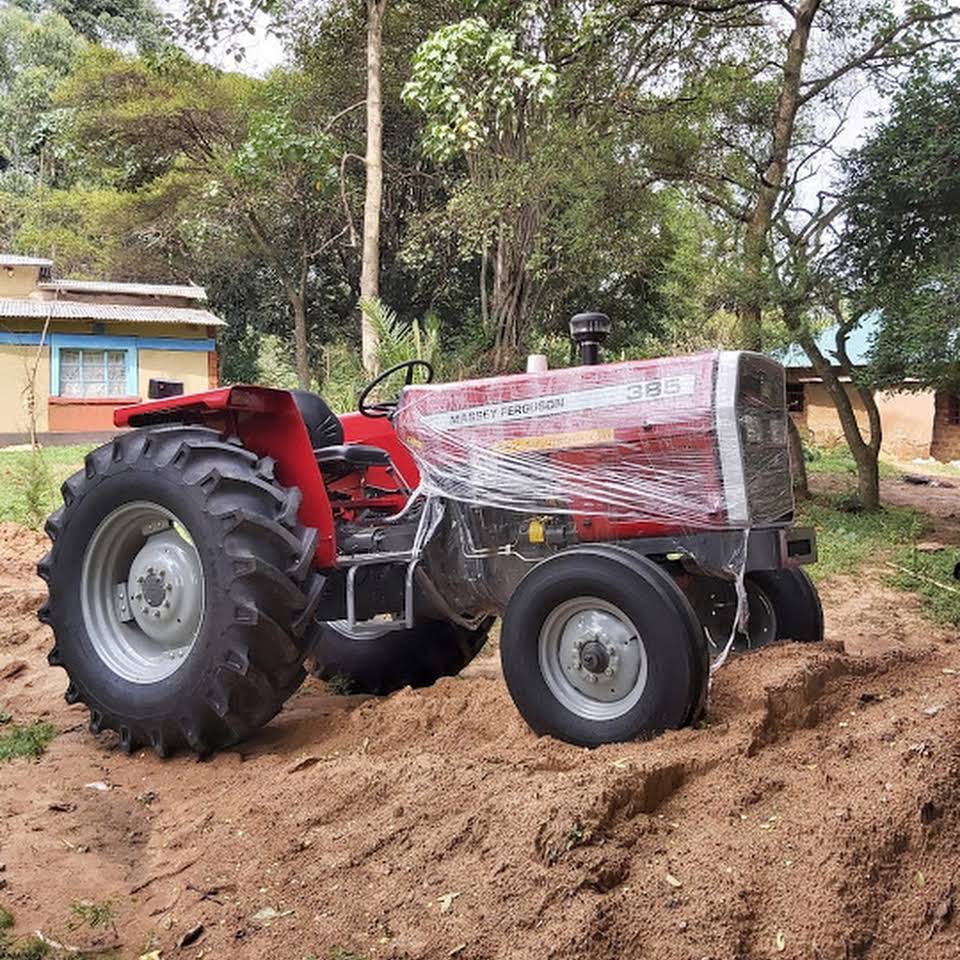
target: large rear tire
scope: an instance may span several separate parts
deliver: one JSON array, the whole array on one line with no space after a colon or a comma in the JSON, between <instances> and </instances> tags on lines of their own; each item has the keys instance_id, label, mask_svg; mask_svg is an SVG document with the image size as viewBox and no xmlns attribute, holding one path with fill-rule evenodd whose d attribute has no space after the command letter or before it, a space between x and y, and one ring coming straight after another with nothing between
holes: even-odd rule
<instances>
[{"instance_id":1,"label":"large rear tire","mask_svg":"<svg viewBox=\"0 0 960 960\"><path fill-rule=\"evenodd\" d=\"M425 688L444 676L454 676L475 658L485 642L494 618L489 618L472 630L452 623L441 621L424 621L409 629L375 622L359 624L351 633L343 622L316 624L309 652L316 665L314 671L320 679L341 681L349 692L385 695L407 686Z\"/></svg>"},{"instance_id":2,"label":"large rear tire","mask_svg":"<svg viewBox=\"0 0 960 960\"><path fill-rule=\"evenodd\" d=\"M708 660L704 635L691 606L671 577L649 560L620 549L600 546L570 549L541 564L522 580L503 616L500 645L504 676L515 704L534 731L584 746L649 737L691 723L704 708L708 678Z\"/></svg>"},{"instance_id":3,"label":"large rear tire","mask_svg":"<svg viewBox=\"0 0 960 960\"><path fill-rule=\"evenodd\" d=\"M261 458L212 429L168 424L127 433L87 455L84 468L62 484L64 505L46 521L52 548L37 567L50 596L38 617L53 628L55 640L47 660L68 672L67 702L84 702L90 709L90 730L115 730L125 751L151 744L161 757L185 745L202 755L240 740L269 721L302 682L306 630L320 595L323 580L311 569L318 533L298 523L300 492L275 481L272 458Z\"/></svg>"}]
</instances>

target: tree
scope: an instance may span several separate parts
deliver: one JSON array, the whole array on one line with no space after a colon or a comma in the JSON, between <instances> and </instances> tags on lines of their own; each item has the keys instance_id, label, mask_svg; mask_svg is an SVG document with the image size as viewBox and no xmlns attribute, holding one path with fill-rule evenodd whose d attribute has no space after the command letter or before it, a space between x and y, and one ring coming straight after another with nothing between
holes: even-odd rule
<instances>
[{"instance_id":1,"label":"tree","mask_svg":"<svg viewBox=\"0 0 960 960\"><path fill-rule=\"evenodd\" d=\"M383 111L381 91L381 72L383 25L387 0L367 0L367 37L366 150L365 161L366 183L363 223L362 262L360 285L360 302L376 300L379 296L380 249L380 225L383 185ZM377 373L377 333L366 312L361 310L362 358L364 369L371 374Z\"/></svg>"},{"instance_id":2,"label":"tree","mask_svg":"<svg viewBox=\"0 0 960 960\"><path fill-rule=\"evenodd\" d=\"M924 51L953 39L952 28L959 11L951 3L910 3L900 12L881 2L855 9L837 0L800 0L795 4L752 3L755 12L765 14L760 34L754 32L739 65L714 70L707 113L693 111L681 125L679 144L696 144L695 150L677 149L678 134L667 140L674 146L661 154L660 170L671 179L686 180L701 198L734 223L741 237L741 271L736 287L743 347L762 349L764 313L782 318L793 338L805 348L833 397L844 432L859 467L861 495L868 510L879 506L877 458L880 445L880 422L869 389L858 387L869 410L870 434L862 437L848 397L827 357L816 357L815 325L841 309L835 285L837 224L841 223L847 201L828 189L809 186L814 177L824 181L860 83L879 93ZM843 371L843 342L852 319L842 321L837 361ZM786 29L777 31L785 11Z\"/></svg>"},{"instance_id":3,"label":"tree","mask_svg":"<svg viewBox=\"0 0 960 960\"><path fill-rule=\"evenodd\" d=\"M481 260L480 295L484 325L493 331L494 367L501 370L510 361L527 323L535 295L529 269L545 200L532 178L531 142L538 134L537 127L547 123L558 77L555 67L517 49L517 37L507 30L495 28L478 16L437 30L421 45L414 59L413 76L404 89L404 99L425 113L424 150L439 163L461 155L466 159L470 188L459 197L462 207L474 203ZM492 284L488 288L488 271L492 261Z\"/></svg>"},{"instance_id":4,"label":"tree","mask_svg":"<svg viewBox=\"0 0 960 960\"><path fill-rule=\"evenodd\" d=\"M85 43L63 17L49 12L35 18L18 7L0 8L0 170L7 185L23 192L55 179L59 156L51 147L55 134L65 121L64 113L53 106L52 99L55 88L69 73Z\"/></svg>"},{"instance_id":5,"label":"tree","mask_svg":"<svg viewBox=\"0 0 960 960\"><path fill-rule=\"evenodd\" d=\"M265 82L212 69L172 53L148 61L93 47L61 91L61 103L77 110L70 135L74 144L86 144L86 156L98 155L102 175L111 170L115 185L147 204L149 212L168 229L171 211L186 215L179 239L184 231L221 229L256 251L270 268L287 299L292 311L297 374L302 386L310 386L311 371L307 333L307 291L313 277L330 247L344 234L338 162L341 152L327 125L305 114L297 76L278 71ZM166 209L152 201L168 192L175 202Z\"/></svg>"},{"instance_id":6,"label":"tree","mask_svg":"<svg viewBox=\"0 0 960 960\"><path fill-rule=\"evenodd\" d=\"M870 368L871 381L881 388L911 382L919 388L938 387L956 388L960 383L960 124L960 105L955 94L960 73L956 62L921 61L895 99L890 115L846 164L846 185L849 206L842 245L854 310L879 312L879 333L871 349Z\"/></svg>"},{"instance_id":7,"label":"tree","mask_svg":"<svg viewBox=\"0 0 960 960\"><path fill-rule=\"evenodd\" d=\"M170 39L169 32L155 3L150 0L14 0L16 5L34 14L53 13L64 18L76 33L93 43L124 45L133 43L141 52L157 49Z\"/></svg>"}]
</instances>

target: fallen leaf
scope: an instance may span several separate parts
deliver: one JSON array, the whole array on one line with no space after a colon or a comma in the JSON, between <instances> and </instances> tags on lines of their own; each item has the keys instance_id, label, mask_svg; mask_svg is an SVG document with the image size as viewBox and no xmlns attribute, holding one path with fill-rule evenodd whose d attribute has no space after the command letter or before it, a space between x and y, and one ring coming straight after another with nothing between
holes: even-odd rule
<instances>
[{"instance_id":1,"label":"fallen leaf","mask_svg":"<svg viewBox=\"0 0 960 960\"><path fill-rule=\"evenodd\" d=\"M922 710L922 712L925 716L932 717L936 716L943 708L943 705L933 705Z\"/></svg>"},{"instance_id":2,"label":"fallen leaf","mask_svg":"<svg viewBox=\"0 0 960 960\"><path fill-rule=\"evenodd\" d=\"M94 781L84 785L85 788L91 789L103 792L111 789L110 785L103 781Z\"/></svg>"},{"instance_id":3,"label":"fallen leaf","mask_svg":"<svg viewBox=\"0 0 960 960\"><path fill-rule=\"evenodd\" d=\"M774 945L777 952L784 952L786 945L786 939L783 931L777 931L774 940Z\"/></svg>"},{"instance_id":4,"label":"fallen leaf","mask_svg":"<svg viewBox=\"0 0 960 960\"><path fill-rule=\"evenodd\" d=\"M274 920L291 915L295 912L291 909L282 911L278 911L271 906L266 906L250 917L251 922L258 923L268 924Z\"/></svg>"},{"instance_id":5,"label":"fallen leaf","mask_svg":"<svg viewBox=\"0 0 960 960\"><path fill-rule=\"evenodd\" d=\"M629 764L629 760L623 758L612 761L611 766L618 770L622 770L627 768Z\"/></svg>"},{"instance_id":6,"label":"fallen leaf","mask_svg":"<svg viewBox=\"0 0 960 960\"><path fill-rule=\"evenodd\" d=\"M161 949L156 949L140 955L138 960L161 960Z\"/></svg>"},{"instance_id":7,"label":"fallen leaf","mask_svg":"<svg viewBox=\"0 0 960 960\"><path fill-rule=\"evenodd\" d=\"M923 872L918 870L916 873L915 878L916 886L920 887L924 886L926 881L925 876Z\"/></svg>"},{"instance_id":8,"label":"fallen leaf","mask_svg":"<svg viewBox=\"0 0 960 960\"><path fill-rule=\"evenodd\" d=\"M447 913L451 910L453 901L462 894L459 892L452 892L439 896L437 899L440 906L441 915Z\"/></svg>"},{"instance_id":9,"label":"fallen leaf","mask_svg":"<svg viewBox=\"0 0 960 960\"><path fill-rule=\"evenodd\" d=\"M675 876L668 872L665 877L667 883L674 888L678 888L682 887L682 882Z\"/></svg>"},{"instance_id":10,"label":"fallen leaf","mask_svg":"<svg viewBox=\"0 0 960 960\"><path fill-rule=\"evenodd\" d=\"M456 946L449 951L449 956L456 956L466 948L466 943L461 943Z\"/></svg>"}]
</instances>

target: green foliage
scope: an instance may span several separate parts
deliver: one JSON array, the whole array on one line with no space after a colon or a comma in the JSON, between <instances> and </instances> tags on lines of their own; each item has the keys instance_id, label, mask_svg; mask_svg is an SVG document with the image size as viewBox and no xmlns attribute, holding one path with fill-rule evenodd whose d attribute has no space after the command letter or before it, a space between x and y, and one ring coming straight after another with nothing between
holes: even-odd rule
<instances>
[{"instance_id":1,"label":"green foliage","mask_svg":"<svg viewBox=\"0 0 960 960\"><path fill-rule=\"evenodd\" d=\"M889 581L900 589L918 594L921 599L921 609L932 620L952 626L960 626L960 584L953 577L953 572L960 560L960 548L951 548L935 551L921 551L911 547L906 547L894 552L891 562L901 569L890 572Z\"/></svg>"},{"instance_id":2,"label":"green foliage","mask_svg":"<svg viewBox=\"0 0 960 960\"><path fill-rule=\"evenodd\" d=\"M327 689L332 695L341 696L346 696L351 695L357 692L357 684L353 677L347 674L338 673L331 677L326 683Z\"/></svg>"},{"instance_id":3,"label":"green foliage","mask_svg":"<svg viewBox=\"0 0 960 960\"><path fill-rule=\"evenodd\" d=\"M71 929L76 929L81 926L87 926L93 929L105 929L113 925L114 919L114 910L111 900L97 902L84 900L72 902L70 907L73 918L69 925Z\"/></svg>"},{"instance_id":4,"label":"green foliage","mask_svg":"<svg viewBox=\"0 0 960 960\"><path fill-rule=\"evenodd\" d=\"M871 352L871 380L881 386L897 384L910 377L917 388L931 386L960 387L960 104L956 95L960 72L955 62L943 67L922 59L894 99L893 110L846 165L850 207L844 241L856 309L880 311L879 333Z\"/></svg>"},{"instance_id":5,"label":"green foliage","mask_svg":"<svg viewBox=\"0 0 960 960\"><path fill-rule=\"evenodd\" d=\"M45 448L40 456L42 468L38 469L38 457L31 449L0 450L0 522L8 521L38 528L58 504L59 496L57 492L62 481L82 467L84 455L92 448L82 445Z\"/></svg>"},{"instance_id":6,"label":"green foliage","mask_svg":"<svg viewBox=\"0 0 960 960\"><path fill-rule=\"evenodd\" d=\"M49 947L35 935L20 939L13 939L0 935L0 960L43 960L50 957L51 952Z\"/></svg>"},{"instance_id":7,"label":"green foliage","mask_svg":"<svg viewBox=\"0 0 960 960\"><path fill-rule=\"evenodd\" d=\"M434 314L428 314L421 325L417 318L408 323L401 321L394 310L379 300L361 300L360 305L363 315L369 320L375 331L378 344L378 364L383 369L408 360L419 359L435 364L439 358L439 318Z\"/></svg>"},{"instance_id":8,"label":"green foliage","mask_svg":"<svg viewBox=\"0 0 960 960\"><path fill-rule=\"evenodd\" d=\"M402 91L405 102L420 109L427 117L423 140L425 152L439 161L448 160L461 153L473 153L483 144L520 134L525 110L544 106L554 99L557 80L556 68L519 51L518 37L509 31L491 27L483 17L473 17L440 28L423 42L414 56L412 77Z\"/></svg>"},{"instance_id":9,"label":"green foliage","mask_svg":"<svg viewBox=\"0 0 960 960\"><path fill-rule=\"evenodd\" d=\"M12 912L0 905L0 931L8 930L14 926L15 922L15 918Z\"/></svg>"},{"instance_id":10,"label":"green foliage","mask_svg":"<svg viewBox=\"0 0 960 960\"><path fill-rule=\"evenodd\" d=\"M0 734L0 762L21 758L36 758L41 756L55 736L55 731L51 724L43 721L35 721L27 725L13 724L5 725Z\"/></svg>"},{"instance_id":11,"label":"green foliage","mask_svg":"<svg viewBox=\"0 0 960 960\"><path fill-rule=\"evenodd\" d=\"M36 181L49 182L53 179L57 161L62 159L62 152L53 142L66 123L66 114L54 106L53 95L56 87L70 72L84 44L64 17L49 12L35 18L16 5L0 8L0 162L0 167L6 168L0 176L0 193L6 188L19 192L31 188Z\"/></svg>"},{"instance_id":12,"label":"green foliage","mask_svg":"<svg viewBox=\"0 0 960 960\"><path fill-rule=\"evenodd\" d=\"M823 580L833 576L855 573L861 566L880 563L896 546L910 543L923 533L927 523L926 519L916 511L904 508L886 507L877 512L867 513L849 510L849 504L838 498L818 498L802 504L797 523L813 526L817 533L818 562L808 569L815 580Z\"/></svg>"}]
</instances>

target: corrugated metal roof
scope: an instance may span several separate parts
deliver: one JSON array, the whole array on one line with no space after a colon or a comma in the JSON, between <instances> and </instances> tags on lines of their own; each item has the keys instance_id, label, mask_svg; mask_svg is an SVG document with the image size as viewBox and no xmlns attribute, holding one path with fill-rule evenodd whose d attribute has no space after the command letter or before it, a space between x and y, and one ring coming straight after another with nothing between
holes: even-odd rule
<instances>
[{"instance_id":1,"label":"corrugated metal roof","mask_svg":"<svg viewBox=\"0 0 960 960\"><path fill-rule=\"evenodd\" d=\"M97 293L111 293L144 296L166 296L206 301L207 297L205 289L197 285L151 284L129 282L91 281L58 279L38 284L40 289L52 291L67 291Z\"/></svg>"},{"instance_id":2,"label":"corrugated metal roof","mask_svg":"<svg viewBox=\"0 0 960 960\"><path fill-rule=\"evenodd\" d=\"M0 254L0 267L7 266L15 267L20 266L52 267L53 263L52 260L47 259L7 254Z\"/></svg>"},{"instance_id":3,"label":"corrugated metal roof","mask_svg":"<svg viewBox=\"0 0 960 960\"><path fill-rule=\"evenodd\" d=\"M879 317L875 311L863 315L856 326L851 330L846 342L847 352L851 362L855 366L867 364L870 349L877 333ZM812 365L803 348L795 343L787 347L771 353L787 368L806 368ZM820 350L832 364L836 364L836 334L839 326L835 324L821 331L816 337L816 342Z\"/></svg>"},{"instance_id":4,"label":"corrugated metal roof","mask_svg":"<svg viewBox=\"0 0 960 960\"><path fill-rule=\"evenodd\" d=\"M165 323L179 323L200 326L226 326L225 322L207 310L189 308L116 304L81 303L70 301L47 301L0 299L0 318L28 318L43 319L49 315L52 320L84 320Z\"/></svg>"}]
</instances>

